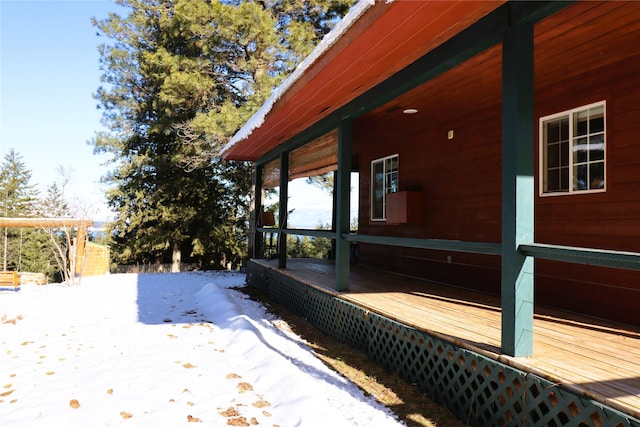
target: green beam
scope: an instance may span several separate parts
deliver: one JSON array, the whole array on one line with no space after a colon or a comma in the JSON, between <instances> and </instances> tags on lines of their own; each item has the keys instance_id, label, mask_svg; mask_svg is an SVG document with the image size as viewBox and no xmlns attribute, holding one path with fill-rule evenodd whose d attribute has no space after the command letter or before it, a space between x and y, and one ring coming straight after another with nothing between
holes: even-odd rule
<instances>
[{"instance_id":1,"label":"green beam","mask_svg":"<svg viewBox=\"0 0 640 427\"><path fill-rule=\"evenodd\" d=\"M500 42L501 33L508 27L508 9L505 5L498 8L463 31L368 91L342 108L342 118L355 119L413 89L449 70Z\"/></svg>"},{"instance_id":2,"label":"green beam","mask_svg":"<svg viewBox=\"0 0 640 427\"><path fill-rule=\"evenodd\" d=\"M523 255L548 260L631 270L640 270L640 253L565 246L537 243L519 244L518 249ZM453 252L471 253L489 255L502 255L502 245L498 243L435 239L411 238L388 236L355 234L351 233L343 233L343 237L346 241L389 246L425 249ZM336 239L336 233L330 230L293 228L281 230L282 234L301 235L332 239ZM260 233L269 232L279 232L276 228L260 227L256 230Z\"/></svg>"},{"instance_id":3,"label":"green beam","mask_svg":"<svg viewBox=\"0 0 640 427\"><path fill-rule=\"evenodd\" d=\"M304 229L290 228L279 230L267 227L263 227L259 228L259 232L280 232L284 234L295 235L308 236L335 239L336 235L335 231L318 229Z\"/></svg>"},{"instance_id":4,"label":"green beam","mask_svg":"<svg viewBox=\"0 0 640 427\"><path fill-rule=\"evenodd\" d=\"M518 249L523 255L547 260L630 270L640 270L640 252L631 252L575 247L537 243L519 244ZM502 245L498 243L435 239L410 238L400 237L343 233L343 237L346 241L389 246L425 249L454 252L472 253L490 255L502 255ZM293 228L281 230L282 234L301 235L332 239L336 239L336 232L328 230L302 229ZM279 232L278 228L260 227L256 230L260 233L269 232Z\"/></svg>"},{"instance_id":5,"label":"green beam","mask_svg":"<svg viewBox=\"0 0 640 427\"><path fill-rule=\"evenodd\" d=\"M336 240L335 244L336 248L336 291L348 291L350 278L350 243L342 236L350 231L350 188L352 136L352 125L351 121L343 121L338 128L338 169L335 176L336 208L337 212L335 216L336 220L335 224Z\"/></svg>"},{"instance_id":6,"label":"green beam","mask_svg":"<svg viewBox=\"0 0 640 427\"><path fill-rule=\"evenodd\" d=\"M510 25L534 24L571 5L577 1L575 0L559 1L560 0L542 1L532 1L510 0L509 4L504 6L509 8L509 17Z\"/></svg>"},{"instance_id":7,"label":"green beam","mask_svg":"<svg viewBox=\"0 0 640 427\"><path fill-rule=\"evenodd\" d=\"M499 243L461 241L457 240L431 239L413 238L386 236L355 234L344 234L343 238L349 241L356 242L392 246L405 247L446 251L472 253L492 255L501 255L502 251Z\"/></svg>"},{"instance_id":8,"label":"green beam","mask_svg":"<svg viewBox=\"0 0 640 427\"><path fill-rule=\"evenodd\" d=\"M278 241L278 268L286 268L287 247L286 244L286 235L281 232L287 227L288 203L288 190L289 152L282 152L280 155L280 167L279 210Z\"/></svg>"},{"instance_id":9,"label":"green beam","mask_svg":"<svg viewBox=\"0 0 640 427\"><path fill-rule=\"evenodd\" d=\"M501 285L502 307L502 352L514 356L529 356L533 353L534 269L533 258L518 251L519 245L534 242L534 104L533 25L526 23L512 28L504 34L502 76L502 131L503 135L502 148L502 262Z\"/></svg>"},{"instance_id":10,"label":"green beam","mask_svg":"<svg viewBox=\"0 0 640 427\"><path fill-rule=\"evenodd\" d=\"M453 37L348 104L340 110L342 119L354 119L375 109L466 61L500 42L504 33L514 24L537 22L568 6L572 2L552 1L511 1L496 9Z\"/></svg>"},{"instance_id":11,"label":"green beam","mask_svg":"<svg viewBox=\"0 0 640 427\"><path fill-rule=\"evenodd\" d=\"M508 8L502 6L440 46L373 88L343 106L337 111L320 120L313 125L277 147L256 161L260 164L266 163L276 158L282 151L290 151L303 145L339 126L342 120L357 118L435 77L494 45L500 41L500 34L508 27Z\"/></svg>"},{"instance_id":12,"label":"green beam","mask_svg":"<svg viewBox=\"0 0 640 427\"><path fill-rule=\"evenodd\" d=\"M586 248L582 248L536 243L519 245L519 251L526 255L534 257L538 259L543 259L573 263L631 270L640 270L640 253Z\"/></svg>"},{"instance_id":13,"label":"green beam","mask_svg":"<svg viewBox=\"0 0 640 427\"><path fill-rule=\"evenodd\" d=\"M254 238L253 247L249 255L254 258L258 258L264 256L261 252L263 245L263 234L259 230L260 218L263 207L262 204L262 166L255 165L254 172L254 220L252 226L253 230L248 231L254 233Z\"/></svg>"},{"instance_id":14,"label":"green beam","mask_svg":"<svg viewBox=\"0 0 640 427\"><path fill-rule=\"evenodd\" d=\"M570 5L572 1L532 1L528 2L512 1L499 7L438 47L427 53L416 61L342 107L277 147L257 160L256 163L263 164L277 158L282 152L291 151L338 127L341 121L347 119L353 120L434 78L500 42L502 35L513 23L535 23Z\"/></svg>"}]
</instances>

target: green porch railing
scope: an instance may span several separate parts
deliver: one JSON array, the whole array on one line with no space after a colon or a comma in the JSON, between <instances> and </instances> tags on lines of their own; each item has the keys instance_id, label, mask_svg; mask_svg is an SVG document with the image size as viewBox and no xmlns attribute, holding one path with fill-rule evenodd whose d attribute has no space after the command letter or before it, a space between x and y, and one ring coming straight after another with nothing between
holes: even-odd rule
<instances>
[{"instance_id":1,"label":"green porch railing","mask_svg":"<svg viewBox=\"0 0 640 427\"><path fill-rule=\"evenodd\" d=\"M540 243L521 244L518 249L522 254L533 258L580 264L631 270L640 270L640 253L623 251L565 246ZM455 240L410 238L383 236L365 235L350 233L342 236L346 241L383 245L460 252L493 255L501 255L501 244L488 242L472 242ZM261 228L257 230L263 232L289 234L336 239L336 232L328 230L292 229Z\"/></svg>"}]
</instances>

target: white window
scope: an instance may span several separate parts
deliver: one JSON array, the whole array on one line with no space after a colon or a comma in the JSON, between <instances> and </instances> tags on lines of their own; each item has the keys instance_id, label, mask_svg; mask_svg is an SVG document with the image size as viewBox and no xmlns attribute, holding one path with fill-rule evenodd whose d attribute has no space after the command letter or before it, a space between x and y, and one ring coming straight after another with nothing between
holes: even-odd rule
<instances>
[{"instance_id":1,"label":"white window","mask_svg":"<svg viewBox=\"0 0 640 427\"><path fill-rule=\"evenodd\" d=\"M540 119L541 163L540 184L541 194L545 195L556 194L579 193L594 191L605 191L605 154L606 142L605 121L606 106L604 101L594 104L585 106L549 116Z\"/></svg>"},{"instance_id":2,"label":"white window","mask_svg":"<svg viewBox=\"0 0 640 427\"><path fill-rule=\"evenodd\" d=\"M372 176L371 180L372 184L371 205L371 220L386 220L386 194L398 191L398 155L393 155L372 161L371 166Z\"/></svg>"}]
</instances>

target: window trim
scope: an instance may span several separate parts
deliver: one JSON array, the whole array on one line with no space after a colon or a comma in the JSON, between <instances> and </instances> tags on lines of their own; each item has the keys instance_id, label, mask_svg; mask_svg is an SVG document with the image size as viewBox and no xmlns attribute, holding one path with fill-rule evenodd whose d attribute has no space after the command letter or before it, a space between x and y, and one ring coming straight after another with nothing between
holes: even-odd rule
<instances>
[{"instance_id":1,"label":"window trim","mask_svg":"<svg viewBox=\"0 0 640 427\"><path fill-rule=\"evenodd\" d=\"M568 196L568 195L589 194L606 192L607 182L607 115L606 100L602 100L594 103L588 104L539 118L539 190L538 192L540 197ZM574 162L571 153L574 135L573 130L574 114L583 111L591 109L597 107L603 107L604 122L603 127L604 143L603 164L604 184L602 188L579 190L573 189L573 166ZM567 117L569 121L569 185L568 191L559 191L545 192L546 161L545 160L546 153L545 148L545 131L544 126L546 122L563 117Z\"/></svg>"},{"instance_id":2,"label":"window trim","mask_svg":"<svg viewBox=\"0 0 640 427\"><path fill-rule=\"evenodd\" d=\"M383 173L385 176L387 172L384 168L387 160L389 159L396 158L396 162L397 166L396 173L399 173L399 156L397 153L395 154L372 160L371 163L371 172L370 179L371 177L370 196L370 221L375 222L386 222L386 197L387 191L383 191L382 198L382 218L375 218L375 179L374 164L379 163L383 163ZM383 179L383 184L386 185L386 180ZM398 176L397 180L399 183L399 174Z\"/></svg>"}]
</instances>

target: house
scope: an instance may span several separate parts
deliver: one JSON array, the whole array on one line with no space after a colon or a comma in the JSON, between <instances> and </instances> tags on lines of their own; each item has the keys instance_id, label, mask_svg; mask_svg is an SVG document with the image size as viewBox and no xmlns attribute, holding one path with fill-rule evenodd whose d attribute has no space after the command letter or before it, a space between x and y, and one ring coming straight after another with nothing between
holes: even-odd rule
<instances>
[{"instance_id":1,"label":"house","mask_svg":"<svg viewBox=\"0 0 640 427\"><path fill-rule=\"evenodd\" d=\"M640 310L640 143L640 2L607 2L396 1L359 3L223 149L224 158L255 161L257 195L263 187L279 187L281 219L286 217L289 180L335 170L335 220L332 231L287 229L285 220L278 225L278 233L332 237L336 246L334 297L343 301L354 283L354 269L369 269L498 297L501 327L499 350L485 352L482 344L451 342L433 326L424 326L445 341L470 350L502 375L514 366L526 371L521 358L536 357L534 313L549 309L565 320L576 314L585 322L624 330L635 356L619 355L634 361L616 381L624 387L623 397L640 395ZM571 403L553 410L524 410L521 405L494 404L485 406L501 413L500 420L480 416L478 423L510 424L522 412L539 421L553 416L556 425L563 425L562 418L577 416ZM605 380L598 380L597 394L591 385L571 390L569 401L579 394L629 415L623 421L638 426L640 399L615 404L602 392ZM285 287L291 278L314 290L321 279L308 268L296 280L281 247L277 266L260 265L258 249L253 264L264 278L268 269L280 272ZM359 186L358 233L349 233L349 189L353 185ZM512 382L503 400L510 400L526 375ZM567 387L548 396L544 407L556 407L553 400L567 391ZM422 326L411 323L409 332L395 333L398 341ZM256 249L265 230L257 222ZM459 395L450 405L467 408ZM563 382L543 373L541 381ZM357 245L357 267L353 266L353 245ZM358 182L350 182L351 172L357 172ZM460 388L482 387L461 382ZM256 211L262 210L262 201L257 197ZM389 364L402 365L400 355Z\"/></svg>"}]
</instances>

